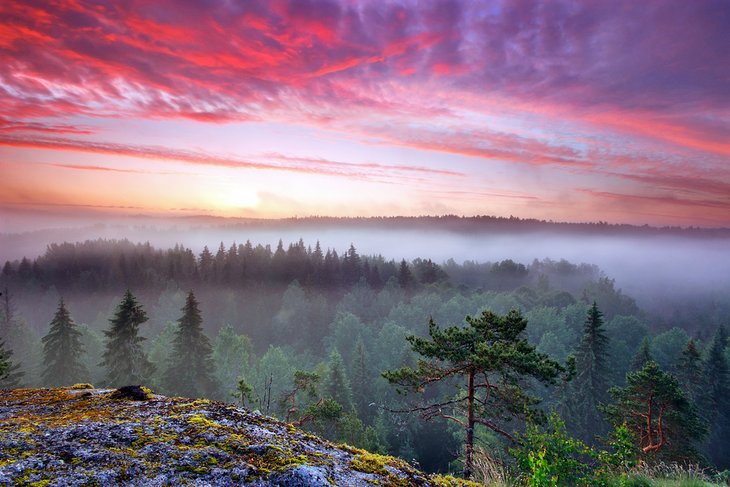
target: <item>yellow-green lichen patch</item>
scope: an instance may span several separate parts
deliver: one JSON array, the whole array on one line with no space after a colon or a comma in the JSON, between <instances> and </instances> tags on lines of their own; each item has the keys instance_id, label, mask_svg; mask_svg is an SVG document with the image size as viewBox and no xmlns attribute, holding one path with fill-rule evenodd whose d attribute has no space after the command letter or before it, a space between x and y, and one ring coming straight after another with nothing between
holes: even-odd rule
<instances>
[{"instance_id":1,"label":"yellow-green lichen patch","mask_svg":"<svg viewBox=\"0 0 730 487\"><path fill-rule=\"evenodd\" d=\"M454 477L450 475L433 475L428 478L432 484L438 487L480 487L480 484L467 480Z\"/></svg>"},{"instance_id":2,"label":"yellow-green lichen patch","mask_svg":"<svg viewBox=\"0 0 730 487\"><path fill-rule=\"evenodd\" d=\"M201 414L193 414L187 418L187 422L192 425L198 426L206 428L218 428L222 425L210 420Z\"/></svg>"},{"instance_id":3,"label":"yellow-green lichen patch","mask_svg":"<svg viewBox=\"0 0 730 487\"><path fill-rule=\"evenodd\" d=\"M94 389L93 385L89 383L77 383L73 385L61 388L61 389L68 390L81 390Z\"/></svg>"}]
</instances>

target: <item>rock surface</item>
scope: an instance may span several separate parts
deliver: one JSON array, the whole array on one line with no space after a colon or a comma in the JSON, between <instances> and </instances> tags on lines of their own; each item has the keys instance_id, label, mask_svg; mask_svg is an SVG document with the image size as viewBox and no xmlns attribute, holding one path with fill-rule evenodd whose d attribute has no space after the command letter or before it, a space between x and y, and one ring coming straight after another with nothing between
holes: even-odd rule
<instances>
[{"instance_id":1,"label":"rock surface","mask_svg":"<svg viewBox=\"0 0 730 487\"><path fill-rule=\"evenodd\" d=\"M94 389L80 385L69 388L0 390L0 485L72 486L93 485L207 486L228 485L308 487L313 486L455 486L468 484L451 477L426 475L399 459L377 455L344 445L336 445L286 424L224 403L152 395L130 398L110 390Z\"/></svg>"}]
</instances>

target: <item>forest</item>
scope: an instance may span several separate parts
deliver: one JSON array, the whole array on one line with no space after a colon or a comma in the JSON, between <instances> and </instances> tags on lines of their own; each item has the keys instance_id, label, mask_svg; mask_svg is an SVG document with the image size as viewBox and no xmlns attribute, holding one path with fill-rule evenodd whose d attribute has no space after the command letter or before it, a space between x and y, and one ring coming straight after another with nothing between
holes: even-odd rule
<instances>
[{"instance_id":1,"label":"forest","mask_svg":"<svg viewBox=\"0 0 730 487\"><path fill-rule=\"evenodd\" d=\"M54 243L39 257L6 261L0 273L0 387L52 387L84 382L111 388L138 382L160 393L235 402L336 441L403 458L430 472L452 472L485 481L502 472L520 472L534 485L550 485L550 478L596 484L607 471L631 463L694 466L726 479L730 463L730 352L726 325L730 310L730 295L721 292L682 313L659 313L642 308L596 265L563 260L435 262L428 258L392 260L379 255L360 255L354 244L339 251L301 240L272 246L249 242L213 245L197 253L181 244L165 249L128 241L99 239L76 243Z\"/></svg>"}]
</instances>

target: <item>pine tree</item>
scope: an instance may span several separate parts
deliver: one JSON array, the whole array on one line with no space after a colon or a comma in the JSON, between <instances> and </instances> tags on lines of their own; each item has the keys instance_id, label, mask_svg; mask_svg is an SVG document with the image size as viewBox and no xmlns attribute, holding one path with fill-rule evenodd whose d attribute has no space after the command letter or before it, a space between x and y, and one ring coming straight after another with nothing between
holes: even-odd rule
<instances>
[{"instance_id":1,"label":"pine tree","mask_svg":"<svg viewBox=\"0 0 730 487\"><path fill-rule=\"evenodd\" d=\"M616 402L603 408L607 415L616 426L626 423L644 460L649 462L666 461L676 461L680 462L697 461L698 457L696 446L706 433L706 425L697 414L696 409L681 389L677 380L674 376L663 371L655 361L649 361L640 370L628 373L626 377L627 386L623 388L613 387L609 392Z\"/></svg>"},{"instance_id":2,"label":"pine tree","mask_svg":"<svg viewBox=\"0 0 730 487\"><path fill-rule=\"evenodd\" d=\"M467 327L451 327L441 330L431 318L429 325L429 338L407 336L412 349L428 360L419 360L417 368L407 367L383 373L383 377L391 383L413 392L423 393L427 387L452 378L466 378L466 386L456 396L437 401L430 397L427 403L412 406L408 411L420 411L424 420L440 417L454 421L464 427L465 437L464 477L469 478L473 471L474 434L475 426L479 424L509 439L514 439L502 423L520 415L538 414L534 407L539 401L525 387L525 379L531 377L545 384L551 384L565 369L546 355L539 353L528 342L524 333L527 323L518 310L513 310L503 317L486 310L477 318L466 316Z\"/></svg>"},{"instance_id":3,"label":"pine tree","mask_svg":"<svg viewBox=\"0 0 730 487\"><path fill-rule=\"evenodd\" d=\"M188 397L199 397L210 396L216 392L217 386L214 376L214 364L212 358L212 349L209 339L204 333L202 327L202 317L194 294L191 290L182 309L183 314L178 320L178 328L172 344L172 352L169 357L168 366L163 378L163 382L166 388L176 394Z\"/></svg>"},{"instance_id":4,"label":"pine tree","mask_svg":"<svg viewBox=\"0 0 730 487\"><path fill-rule=\"evenodd\" d=\"M89 375L82 361L84 350L81 340L82 333L78 329L65 305L63 298L61 298L56 312L50 324L50 330L42 339L44 347L44 360L45 368L42 374L43 381L47 385L55 387L70 385L88 380Z\"/></svg>"},{"instance_id":5,"label":"pine tree","mask_svg":"<svg viewBox=\"0 0 730 487\"><path fill-rule=\"evenodd\" d=\"M100 366L107 368L107 385L114 387L145 384L152 374L153 368L142 348L142 342L146 339L138 336L139 325L147 321L147 315L131 292L127 290L122 300L116 309L114 317L110 320L111 328L103 332L108 337Z\"/></svg>"},{"instance_id":6,"label":"pine tree","mask_svg":"<svg viewBox=\"0 0 730 487\"><path fill-rule=\"evenodd\" d=\"M730 368L724 353L727 342L727 335L724 327L720 327L715 334L712 342L709 347L703 366L702 377L702 390L699 401L702 415L709 423L710 434L705 449L710 460L720 469L730 468L730 443L728 439L730 435Z\"/></svg>"},{"instance_id":7,"label":"pine tree","mask_svg":"<svg viewBox=\"0 0 730 487\"><path fill-rule=\"evenodd\" d=\"M607 359L608 340L603 323L602 315L595 301L589 310L584 326L584 333L576 355L576 376L572 384L568 389L571 397L569 400L575 401L574 416L570 419L573 424L577 434L582 440L590 443L596 435L604 434L608 429L602 414L598 411L598 405L608 399L608 389L610 372Z\"/></svg>"}]
</instances>

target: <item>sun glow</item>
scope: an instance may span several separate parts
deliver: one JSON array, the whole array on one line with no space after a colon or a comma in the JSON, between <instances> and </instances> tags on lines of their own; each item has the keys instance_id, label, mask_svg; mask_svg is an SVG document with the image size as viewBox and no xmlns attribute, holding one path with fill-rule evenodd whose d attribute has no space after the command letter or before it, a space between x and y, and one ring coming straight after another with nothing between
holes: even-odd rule
<instances>
[{"instance_id":1,"label":"sun glow","mask_svg":"<svg viewBox=\"0 0 730 487\"><path fill-rule=\"evenodd\" d=\"M216 204L223 212L230 213L244 209L248 210L256 207L259 205L260 201L258 194L252 191L239 188L233 188L216 196L215 197Z\"/></svg>"}]
</instances>

